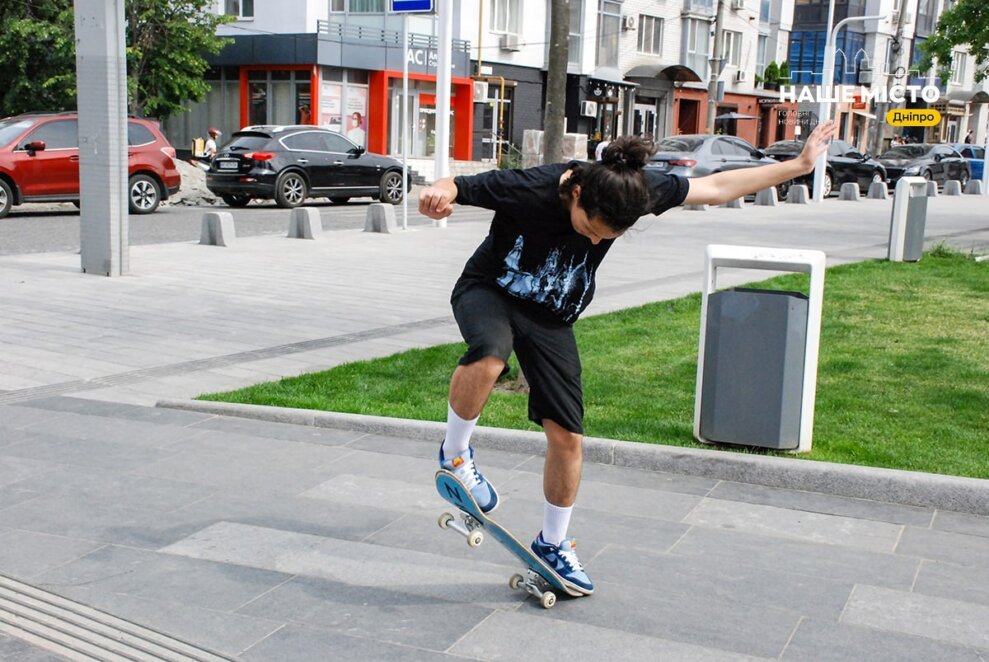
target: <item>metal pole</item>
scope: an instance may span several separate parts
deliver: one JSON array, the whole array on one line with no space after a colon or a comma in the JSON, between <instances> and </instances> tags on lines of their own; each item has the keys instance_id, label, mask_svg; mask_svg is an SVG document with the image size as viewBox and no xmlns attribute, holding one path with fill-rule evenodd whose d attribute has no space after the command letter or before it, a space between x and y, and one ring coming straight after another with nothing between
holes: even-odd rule
<instances>
[{"instance_id":1,"label":"metal pole","mask_svg":"<svg viewBox=\"0 0 989 662\"><path fill-rule=\"evenodd\" d=\"M983 163L983 170L982 183L983 195L989 195L989 121L987 121L985 140L985 147ZM989 120L989 112L987 112L987 120ZM987 110L989 110L989 106L987 106Z\"/></svg>"},{"instance_id":2,"label":"metal pole","mask_svg":"<svg viewBox=\"0 0 989 662\"><path fill-rule=\"evenodd\" d=\"M439 23L438 40L436 118L435 163L435 175L436 181L449 175L450 119L451 72L452 58L452 25L453 11L452 0L438 0L438 19Z\"/></svg>"},{"instance_id":3,"label":"metal pole","mask_svg":"<svg viewBox=\"0 0 989 662\"><path fill-rule=\"evenodd\" d=\"M829 4L827 26L827 37L825 49L824 69L822 73L821 88L822 97L827 96L826 92L830 88L833 92L834 86L834 37L833 24L835 4L835 0L830 0ZM823 181L826 170L827 150L819 158L815 168L813 184L813 200L820 203L823 198ZM822 123L830 119L830 103L824 98L820 98L819 103L818 122Z\"/></svg>"},{"instance_id":4,"label":"metal pole","mask_svg":"<svg viewBox=\"0 0 989 662\"><path fill-rule=\"evenodd\" d=\"M706 132L713 134L718 100L718 86L723 68L724 57L723 48L723 32L722 27L724 15L725 0L718 0L717 11L715 16L714 36L715 42L713 50L713 56L710 61L711 67L708 92L708 108L706 124Z\"/></svg>"},{"instance_id":5,"label":"metal pole","mask_svg":"<svg viewBox=\"0 0 989 662\"><path fill-rule=\"evenodd\" d=\"M408 55L409 47L409 22L408 13L404 13L403 18L402 56L403 60L403 90L401 102L402 139L403 185L407 187L408 179L408 152L409 130L408 91L409 77ZM406 190L403 196L403 219L402 226L403 230L408 230L408 195L410 191Z\"/></svg>"}]
</instances>

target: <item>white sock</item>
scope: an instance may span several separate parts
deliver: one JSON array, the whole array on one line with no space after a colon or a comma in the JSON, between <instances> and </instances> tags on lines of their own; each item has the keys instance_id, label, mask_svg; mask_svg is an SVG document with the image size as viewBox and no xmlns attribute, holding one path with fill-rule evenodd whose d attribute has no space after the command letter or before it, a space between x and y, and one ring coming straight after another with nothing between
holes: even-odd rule
<instances>
[{"instance_id":1,"label":"white sock","mask_svg":"<svg viewBox=\"0 0 989 662\"><path fill-rule=\"evenodd\" d=\"M544 519L542 531L542 536L544 541L557 546L565 539L573 508L573 506L567 507L558 507L546 501L544 505Z\"/></svg>"},{"instance_id":2,"label":"white sock","mask_svg":"<svg viewBox=\"0 0 989 662\"><path fill-rule=\"evenodd\" d=\"M442 449L444 458L449 458L460 454L467 450L469 446L470 437L477 422L479 417L469 420L462 419L453 409L448 403L448 412L446 436L442 445Z\"/></svg>"}]
</instances>

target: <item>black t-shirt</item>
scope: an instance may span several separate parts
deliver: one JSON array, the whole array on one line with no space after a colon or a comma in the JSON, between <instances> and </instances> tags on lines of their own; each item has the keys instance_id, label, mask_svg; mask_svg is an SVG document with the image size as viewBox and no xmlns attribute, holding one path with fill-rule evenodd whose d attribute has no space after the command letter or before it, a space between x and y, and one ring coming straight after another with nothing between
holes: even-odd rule
<instances>
[{"instance_id":1,"label":"black t-shirt","mask_svg":"<svg viewBox=\"0 0 989 662\"><path fill-rule=\"evenodd\" d=\"M569 211L561 202L558 191L560 179L565 170L581 166L577 161L566 164L552 164L521 170L494 170L472 176L459 176L454 180L458 190L457 203L492 209L495 213L488 235L469 260L453 291L453 297L470 285L479 283L494 285L539 313L561 322L572 324L590 303L594 293L596 269L615 240L602 240L596 245L573 229ZM684 177L645 170L651 189L650 213L659 214L684 202L689 185Z\"/></svg>"}]
</instances>

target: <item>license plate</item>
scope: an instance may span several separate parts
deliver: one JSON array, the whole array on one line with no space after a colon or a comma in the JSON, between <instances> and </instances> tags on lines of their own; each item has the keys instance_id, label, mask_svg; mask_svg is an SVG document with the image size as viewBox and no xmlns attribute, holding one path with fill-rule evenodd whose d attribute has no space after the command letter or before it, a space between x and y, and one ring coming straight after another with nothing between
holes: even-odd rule
<instances>
[{"instance_id":1,"label":"license plate","mask_svg":"<svg viewBox=\"0 0 989 662\"><path fill-rule=\"evenodd\" d=\"M218 170L237 170L239 167L239 163L236 161L218 161Z\"/></svg>"}]
</instances>

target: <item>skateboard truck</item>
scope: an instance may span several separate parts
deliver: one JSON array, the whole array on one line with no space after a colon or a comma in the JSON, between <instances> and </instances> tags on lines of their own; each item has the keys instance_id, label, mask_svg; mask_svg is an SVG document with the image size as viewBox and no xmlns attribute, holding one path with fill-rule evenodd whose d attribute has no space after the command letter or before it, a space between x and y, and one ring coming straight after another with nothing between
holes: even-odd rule
<instances>
[{"instance_id":1,"label":"skateboard truck","mask_svg":"<svg viewBox=\"0 0 989 662\"><path fill-rule=\"evenodd\" d=\"M484 536L481 530L483 526L479 521L468 513L460 512L463 522L457 521L456 517L449 512L445 512L440 515L438 522L439 527L445 529L449 528L461 534L466 538L468 546L475 548L479 546L484 540Z\"/></svg>"}]
</instances>

